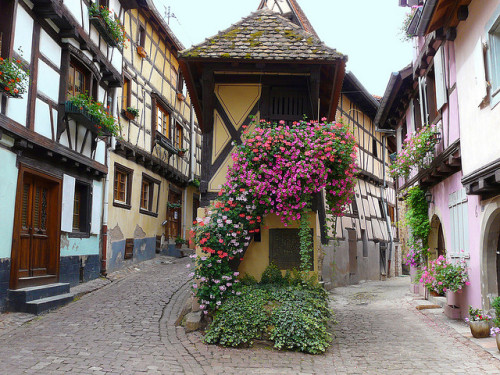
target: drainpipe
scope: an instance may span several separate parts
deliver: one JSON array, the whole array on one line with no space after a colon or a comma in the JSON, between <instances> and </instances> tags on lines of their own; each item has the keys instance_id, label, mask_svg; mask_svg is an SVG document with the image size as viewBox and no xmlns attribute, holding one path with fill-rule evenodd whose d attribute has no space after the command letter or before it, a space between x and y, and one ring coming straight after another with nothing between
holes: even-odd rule
<instances>
[{"instance_id":1,"label":"drainpipe","mask_svg":"<svg viewBox=\"0 0 500 375\"><path fill-rule=\"evenodd\" d=\"M190 117L191 137L190 158L190 170L189 177L190 181L194 180L194 176L196 168L196 137L194 116L194 109L193 105L191 105L190 110Z\"/></svg>"},{"instance_id":2,"label":"drainpipe","mask_svg":"<svg viewBox=\"0 0 500 375\"><path fill-rule=\"evenodd\" d=\"M382 140L383 148L382 153L383 175L383 184L380 188L380 195L383 203L382 206L384 211L384 215L386 219L386 224L388 232L389 238L389 249L387 259L388 265L387 272L387 276L390 277L390 270L392 253L394 241L393 236L390 219L388 215L387 201L385 198L385 189L387 188L386 175L385 161L386 147L386 141L387 135L394 135L397 131L390 129L376 129L376 131L382 133Z\"/></svg>"}]
</instances>

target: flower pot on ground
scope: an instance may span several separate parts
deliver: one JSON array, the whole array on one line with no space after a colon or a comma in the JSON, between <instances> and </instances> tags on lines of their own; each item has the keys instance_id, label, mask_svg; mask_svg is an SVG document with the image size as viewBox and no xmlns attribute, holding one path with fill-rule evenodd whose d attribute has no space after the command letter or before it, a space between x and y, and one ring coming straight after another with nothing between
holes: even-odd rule
<instances>
[{"instance_id":1,"label":"flower pot on ground","mask_svg":"<svg viewBox=\"0 0 500 375\"><path fill-rule=\"evenodd\" d=\"M469 318L466 318L466 322L468 322L470 327L471 333L474 338L482 338L489 337L491 325L492 317L486 314L480 309L475 309L469 306Z\"/></svg>"},{"instance_id":2,"label":"flower pot on ground","mask_svg":"<svg viewBox=\"0 0 500 375\"><path fill-rule=\"evenodd\" d=\"M176 248L180 249L186 242L182 237L178 236L175 240L175 244Z\"/></svg>"},{"instance_id":3,"label":"flower pot on ground","mask_svg":"<svg viewBox=\"0 0 500 375\"><path fill-rule=\"evenodd\" d=\"M483 321L471 321L469 322L471 333L474 338L482 338L489 337L490 333L490 326L489 321L481 320Z\"/></svg>"},{"instance_id":4,"label":"flower pot on ground","mask_svg":"<svg viewBox=\"0 0 500 375\"><path fill-rule=\"evenodd\" d=\"M490 334L493 336L495 336L498 350L500 351L500 327L492 327L490 331Z\"/></svg>"}]
</instances>

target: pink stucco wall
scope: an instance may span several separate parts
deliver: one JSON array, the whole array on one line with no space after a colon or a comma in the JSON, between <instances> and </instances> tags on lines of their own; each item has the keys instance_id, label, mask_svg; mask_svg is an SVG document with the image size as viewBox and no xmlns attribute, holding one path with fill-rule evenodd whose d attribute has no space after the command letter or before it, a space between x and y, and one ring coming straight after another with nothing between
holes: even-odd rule
<instances>
[{"instance_id":1,"label":"pink stucco wall","mask_svg":"<svg viewBox=\"0 0 500 375\"><path fill-rule=\"evenodd\" d=\"M480 202L478 196L467 195L469 239L469 258L467 259L469 266L469 278L471 285L464 290L463 302L465 310L470 304L480 309L481 305L480 257ZM448 260L450 260L452 238L450 217L449 200L449 195L463 188L461 181L462 173L458 172L433 187L431 191L434 203L429 206L429 218L431 219L435 213L440 219L443 229L445 240L445 245L448 255Z\"/></svg>"}]
</instances>

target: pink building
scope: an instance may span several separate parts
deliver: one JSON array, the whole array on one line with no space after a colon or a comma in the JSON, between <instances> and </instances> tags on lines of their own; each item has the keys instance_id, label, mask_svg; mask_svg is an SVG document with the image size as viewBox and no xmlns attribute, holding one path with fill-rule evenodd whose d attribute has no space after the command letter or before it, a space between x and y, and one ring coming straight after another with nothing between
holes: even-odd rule
<instances>
[{"instance_id":1,"label":"pink building","mask_svg":"<svg viewBox=\"0 0 500 375\"><path fill-rule=\"evenodd\" d=\"M413 18L407 29L415 46L415 53L411 64L391 77L375 121L380 129L394 129L399 152L406 134L417 131L428 123L438 126L441 139L435 148L433 161L425 168L414 168L409 177L398 181L398 192L417 184L427 192L431 230L429 238L430 259L444 253L449 261L457 262L464 258L469 267L470 286L466 287L460 297L461 315L466 315L468 305L489 310L491 299L500 294L500 126L500 0L429 0L425 1L401 1L401 6L413 6Z\"/></svg>"}]
</instances>

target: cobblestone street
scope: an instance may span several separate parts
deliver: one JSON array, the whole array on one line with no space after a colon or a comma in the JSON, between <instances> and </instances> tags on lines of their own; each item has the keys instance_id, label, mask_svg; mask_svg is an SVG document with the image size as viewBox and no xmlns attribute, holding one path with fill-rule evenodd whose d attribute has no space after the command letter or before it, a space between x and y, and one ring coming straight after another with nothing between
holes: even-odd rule
<instances>
[{"instance_id":1,"label":"cobblestone street","mask_svg":"<svg viewBox=\"0 0 500 375\"><path fill-rule=\"evenodd\" d=\"M408 293L409 278L398 278L383 282L372 282L344 288L337 288L332 295L332 306L339 324L334 327L335 338L332 346L325 355L315 356L291 352L279 352L265 347L237 350L203 345L199 333L186 334L174 324L189 292L188 264L190 260L160 257L137 266L140 270L126 275L58 310L21 324L15 314L5 314L0 320L13 322L11 328L0 323L0 374L135 374L139 373L162 374L415 374L500 374L500 361L455 330L446 325L439 310L416 310L415 305L420 302Z\"/></svg>"}]
</instances>

